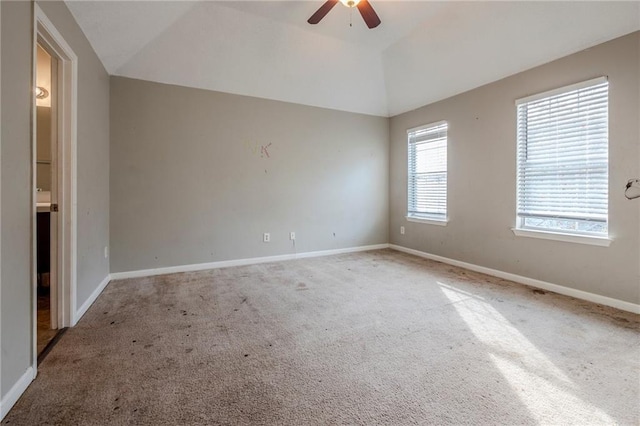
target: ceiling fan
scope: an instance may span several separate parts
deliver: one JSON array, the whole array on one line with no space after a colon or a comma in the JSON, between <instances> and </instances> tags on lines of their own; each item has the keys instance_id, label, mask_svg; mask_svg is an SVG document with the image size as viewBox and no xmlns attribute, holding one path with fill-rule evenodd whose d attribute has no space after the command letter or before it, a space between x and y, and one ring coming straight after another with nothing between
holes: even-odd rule
<instances>
[{"instance_id":1,"label":"ceiling fan","mask_svg":"<svg viewBox=\"0 0 640 426\"><path fill-rule=\"evenodd\" d=\"M368 28L372 29L378 26L381 22L378 16L370 4L368 0L328 0L309 18L308 23L311 24L318 24L338 2L340 2L347 7L352 8L357 7Z\"/></svg>"}]
</instances>

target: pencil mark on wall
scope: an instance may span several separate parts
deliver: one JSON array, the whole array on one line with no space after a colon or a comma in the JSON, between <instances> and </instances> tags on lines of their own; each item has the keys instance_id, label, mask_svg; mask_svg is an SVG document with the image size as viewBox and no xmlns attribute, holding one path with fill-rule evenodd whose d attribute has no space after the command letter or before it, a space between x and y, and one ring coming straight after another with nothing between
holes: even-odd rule
<instances>
[{"instance_id":1,"label":"pencil mark on wall","mask_svg":"<svg viewBox=\"0 0 640 426\"><path fill-rule=\"evenodd\" d=\"M261 148L261 157L267 156L265 157L270 158L269 151L268 153L268 149L272 144L273 143L269 143L269 144L265 146L263 145Z\"/></svg>"},{"instance_id":2,"label":"pencil mark on wall","mask_svg":"<svg viewBox=\"0 0 640 426\"><path fill-rule=\"evenodd\" d=\"M265 144L260 144L256 142L245 141L245 145L250 152L254 155L260 154L260 158L270 158L269 148L272 146L272 143Z\"/></svg>"}]
</instances>

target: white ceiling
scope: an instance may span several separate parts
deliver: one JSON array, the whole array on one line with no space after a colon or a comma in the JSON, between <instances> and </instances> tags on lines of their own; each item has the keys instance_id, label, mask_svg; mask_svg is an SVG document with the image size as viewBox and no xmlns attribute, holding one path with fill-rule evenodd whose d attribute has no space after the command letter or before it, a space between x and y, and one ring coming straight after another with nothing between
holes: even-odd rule
<instances>
[{"instance_id":1,"label":"white ceiling","mask_svg":"<svg viewBox=\"0 0 640 426\"><path fill-rule=\"evenodd\" d=\"M354 26L349 26L351 10L339 4L316 26L305 22L324 1L67 1L68 6L110 74L134 78L381 116L392 116L454 95L640 29L640 2L480 2L457 2L370 0L383 23L377 29L368 30L356 9L351 17Z\"/></svg>"}]
</instances>

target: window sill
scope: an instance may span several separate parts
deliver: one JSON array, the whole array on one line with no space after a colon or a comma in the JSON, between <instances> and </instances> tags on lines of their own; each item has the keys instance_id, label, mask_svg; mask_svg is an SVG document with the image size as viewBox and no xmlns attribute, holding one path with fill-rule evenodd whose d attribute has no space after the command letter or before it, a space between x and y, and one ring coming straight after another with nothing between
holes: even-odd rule
<instances>
[{"instance_id":1,"label":"window sill","mask_svg":"<svg viewBox=\"0 0 640 426\"><path fill-rule=\"evenodd\" d=\"M447 226L448 222L448 219L444 220L428 219L424 218L420 218L407 216L406 219L407 221L412 222L428 224L440 226Z\"/></svg>"},{"instance_id":2,"label":"window sill","mask_svg":"<svg viewBox=\"0 0 640 426\"><path fill-rule=\"evenodd\" d=\"M552 232L524 229L512 228L513 233L517 236L536 238L582 244L609 247L613 239L606 237L589 236Z\"/></svg>"}]
</instances>

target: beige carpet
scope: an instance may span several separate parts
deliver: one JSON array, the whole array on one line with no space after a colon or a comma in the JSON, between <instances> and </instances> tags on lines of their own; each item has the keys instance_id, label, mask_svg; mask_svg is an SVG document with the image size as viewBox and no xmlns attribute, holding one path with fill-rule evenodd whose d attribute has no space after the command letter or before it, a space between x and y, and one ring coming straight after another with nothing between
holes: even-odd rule
<instances>
[{"instance_id":1,"label":"beige carpet","mask_svg":"<svg viewBox=\"0 0 640 426\"><path fill-rule=\"evenodd\" d=\"M639 424L640 389L640 317L388 250L371 252L112 282L78 325L66 334L41 365L38 377L2 423L15 425L194 424L394 424L552 424L556 425Z\"/></svg>"}]
</instances>

